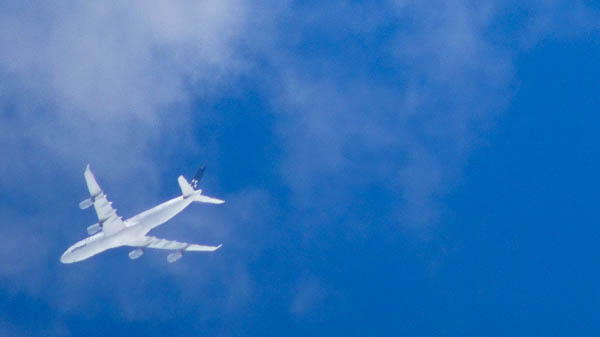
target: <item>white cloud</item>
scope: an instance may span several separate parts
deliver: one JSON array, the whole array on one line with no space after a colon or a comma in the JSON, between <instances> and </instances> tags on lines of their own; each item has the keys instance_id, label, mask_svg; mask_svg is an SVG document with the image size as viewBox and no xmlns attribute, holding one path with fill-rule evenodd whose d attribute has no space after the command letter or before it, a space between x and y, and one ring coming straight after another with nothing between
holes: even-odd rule
<instances>
[{"instance_id":1,"label":"white cloud","mask_svg":"<svg viewBox=\"0 0 600 337\"><path fill-rule=\"evenodd\" d=\"M138 2L66 3L60 4L24 6L6 4L0 15L0 44L7 46L0 54L0 141L3 159L0 163L0 189L21 203L3 206L3 210L14 209L14 214L3 213L0 244L0 280L9 282L15 293L23 292L41 297L54 309L62 313L77 314L84 303L92 313L98 296L117 306L123 317L133 320L163 312L163 304L185 299L200 301L206 294L205 286L218 281L229 294L215 306L223 310L245 303L251 295L253 281L246 270L246 261L252 253L238 257L225 257L235 268L227 269L207 254L186 258L204 264L205 269L191 268L183 262L179 266L161 265L162 270L150 270L150 261L157 263L157 254L151 253L133 269L123 250L107 253L105 259L89 261L74 268L58 264L58 258L67 246L84 235L86 221L94 221L91 213L81 214L75 205L85 194L82 172L86 163L91 163L99 181L126 218L128 208L147 207L157 202L159 176L170 153L185 151L189 157L201 151L193 137L195 122L191 107L195 100L217 98L225 88L251 68L248 58L265 37L269 20L245 2L236 0L210 1ZM268 194L258 191L246 191L237 195L224 196L234 207L224 214L219 210L203 212L204 226L197 227L199 210L190 210L177 220L196 220L184 224L188 229L183 236L172 239L222 242L233 248L240 239L234 228L244 231L266 221L269 215L255 212L257 204L268 203ZM157 280L165 282L173 297L156 293ZM253 251L261 251L261 242L254 242ZM183 272L181 279L168 280ZM98 270L112 270L101 276Z\"/></svg>"},{"instance_id":2,"label":"white cloud","mask_svg":"<svg viewBox=\"0 0 600 337\"><path fill-rule=\"evenodd\" d=\"M209 95L245 70L245 61L238 49L248 37L248 15L245 2L234 0L221 1L174 1L167 5L159 2L124 3L116 1L97 3L70 3L54 6L41 4L3 11L1 18L0 42L7 46L0 55L0 76L3 80L2 107L10 112L2 117L2 130L6 147L24 147L31 143L27 157L21 159L19 165L38 162L51 156L65 162L73 161L72 167L79 169L87 161L100 162L120 177L141 169L148 175L155 174L152 152L160 140L162 147L173 147L165 133L175 129L180 130L172 143L186 143L193 147L187 125L191 119L189 105L193 97Z\"/></svg>"},{"instance_id":3,"label":"white cloud","mask_svg":"<svg viewBox=\"0 0 600 337\"><path fill-rule=\"evenodd\" d=\"M14 291L39 295L60 311L74 314L84 302L94 311L90 298L99 294L121 310L123 317L133 320L165 311L159 307L181 301L202 302L213 284L226 284L213 304L225 312L247 307L257 286L248 265L265 254L269 246L262 234L275 231L265 227L278 214L270 193L258 188L225 197L228 209L202 210L206 225L194 226L197 213L191 211L176 218L164 234L226 243L219 257L192 257L196 270L185 264L155 267L158 253L150 253L130 268L123 251L107 253L100 259L80 264L76 269L54 265L65 247L59 244L79 238L86 227L68 222L83 218L76 209L77 197L84 195L81 171L91 161L101 183L113 201L122 206L147 206L157 201L157 186L165 158L178 151L201 152L193 136L196 117L191 108L195 100L217 98L243 75L254 76L276 113L274 119L285 160L278 167L292 194L290 219L299 220L300 232L311 234L310 226L334 223L374 186L385 191L400 227L423 231L436 222L441 213L440 197L454 184L472 148L510 99L515 49L504 41L498 42L488 34L495 21L508 10L500 3L394 1L387 6L350 5L340 2L326 3L323 8L261 5L240 0L209 1L68 3L59 5L5 5L0 15L0 44L7 47L0 52L0 144L4 161L0 161L0 189L32 204L20 214L3 214L1 231L0 260L13 262L17 253L22 263L1 266L0 279L10 281ZM310 40L316 31L340 47L350 39L366 50L374 45L378 54L353 54L347 57L382 58L395 78L382 79L372 75L368 63L339 63L346 49L297 53L296 46ZM290 312L300 315L313 309L328 292L315 277L300 277L290 304ZM556 31L558 6L542 2L546 6L534 7L535 27L518 32L525 42ZM584 17L585 27L593 27L596 14L579 4L568 17L574 22ZM158 297L143 296L157 287L156 279L165 283ZM391 37L379 46L374 41L383 28ZM20 252L13 239L39 249ZM47 266L57 274L50 278L40 272ZM99 279L98 270L119 270ZM153 279L142 279L141 274L151 271Z\"/></svg>"}]
</instances>

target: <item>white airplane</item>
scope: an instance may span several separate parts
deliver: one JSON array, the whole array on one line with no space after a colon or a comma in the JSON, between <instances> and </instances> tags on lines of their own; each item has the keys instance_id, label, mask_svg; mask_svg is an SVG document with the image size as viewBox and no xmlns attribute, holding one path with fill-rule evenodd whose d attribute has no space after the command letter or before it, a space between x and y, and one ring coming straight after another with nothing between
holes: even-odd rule
<instances>
[{"instance_id":1,"label":"white airplane","mask_svg":"<svg viewBox=\"0 0 600 337\"><path fill-rule=\"evenodd\" d=\"M174 251L167 256L167 260L170 264L181 258L183 251L204 251L211 252L219 249L222 245L212 246L186 243L157 238L145 235L154 228L166 222L182 211L193 202L199 202L217 204L221 204L225 201L202 195L202 190L197 188L199 180L203 177L204 167L200 168L190 184L183 176L178 176L178 182L182 191L182 195L165 202L124 221L116 212L107 199L106 194L102 191L88 165L84 174L90 195L90 197L79 204L80 209L85 209L93 205L99 219L97 223L88 227L87 231L90 236L76 243L66 250L59 260L63 263L72 263L84 260L109 249L124 246L135 247L129 254L129 259L138 259L143 253L143 249L149 248L170 250Z\"/></svg>"}]
</instances>

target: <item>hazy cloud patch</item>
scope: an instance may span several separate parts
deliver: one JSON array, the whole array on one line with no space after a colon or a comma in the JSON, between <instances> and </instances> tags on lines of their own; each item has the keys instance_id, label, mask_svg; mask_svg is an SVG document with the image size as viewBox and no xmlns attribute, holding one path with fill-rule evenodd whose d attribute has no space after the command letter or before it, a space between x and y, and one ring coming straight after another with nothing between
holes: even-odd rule
<instances>
[{"instance_id":1,"label":"hazy cloud patch","mask_svg":"<svg viewBox=\"0 0 600 337\"><path fill-rule=\"evenodd\" d=\"M551 0L520 9L532 15L522 22L531 24L507 38L489 32L512 9L504 3L391 1L381 5L353 5L338 1L303 6L287 2L273 6L237 0L199 2L192 1L119 3L3 4L0 19L0 44L7 46L0 54L0 192L4 193L0 232L0 278L7 293L35 296L62 315L79 315L84 304L91 315L105 311L107 305L115 315L134 322L149 317L164 319L191 313L205 319L246 310L262 295L264 275L258 275L253 266L272 254L284 232L316 239L317 234L335 233L338 240L356 236L350 232L410 230L419 233L431 231L444 213L442 198L459 179L468 157L509 102L513 91L515 54L548 36L562 36L563 28L576 34L597 28L598 11L578 1L572 8ZM86 163L91 163L101 185L125 214L163 201L164 170L174 153L218 153L213 149L200 149L195 130L204 112L194 110L194 102L226 96L242 77L265 96L273 117L277 144L281 146L283 162L273 162L290 199L255 185L229 195L213 195L228 200L222 207L192 207L158 231L172 239L224 244L223 249L211 255L186 256L176 265L167 265L163 252L149 252L135 263L127 259L125 247L73 266L60 265L58 259L68 244L85 236L85 227L95 221L92 213L81 213L76 204L86 195L82 173ZM321 274L310 275L287 281L290 314L301 317L314 311L328 296ZM367 222L354 210L371 198L384 206ZM290 255L315 242L307 240L280 251ZM0 322L0 333L20 332L11 323ZM302 257L292 267L291 276L304 269ZM396 224L378 224L382 212ZM175 176L170 191L177 192ZM183 313L168 310L177 306Z\"/></svg>"},{"instance_id":2,"label":"hazy cloud patch","mask_svg":"<svg viewBox=\"0 0 600 337\"><path fill-rule=\"evenodd\" d=\"M305 276L298 280L298 283L294 289L291 303L290 310L294 315L302 317L318 307L319 303L326 298L326 290L318 280L311 276Z\"/></svg>"}]
</instances>

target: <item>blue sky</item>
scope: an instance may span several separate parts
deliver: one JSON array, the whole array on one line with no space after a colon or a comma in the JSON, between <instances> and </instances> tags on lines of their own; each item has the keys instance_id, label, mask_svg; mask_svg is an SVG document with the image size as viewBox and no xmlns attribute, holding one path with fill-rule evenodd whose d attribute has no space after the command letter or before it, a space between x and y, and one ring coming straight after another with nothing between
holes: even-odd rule
<instances>
[{"instance_id":1,"label":"blue sky","mask_svg":"<svg viewBox=\"0 0 600 337\"><path fill-rule=\"evenodd\" d=\"M599 150L600 7L595 3L579 1L491 1L484 4L471 1L287 2L205 1L26 4L11 1L0 4L0 239L0 336L153 336L176 335L240 336L598 336L599 233L597 209ZM121 215L128 217L180 193L176 180L179 173L190 177L203 162L208 166L202 185L207 194L228 200L223 206L195 205L155 231L155 236L223 246L216 254L188 254L176 264L167 264L165 252L148 252L135 262L128 259L126 248L112 250L75 265L61 265L58 259L65 249L85 236L85 227L95 222L94 214L76 207L87 196L82 172L88 162Z\"/></svg>"}]
</instances>

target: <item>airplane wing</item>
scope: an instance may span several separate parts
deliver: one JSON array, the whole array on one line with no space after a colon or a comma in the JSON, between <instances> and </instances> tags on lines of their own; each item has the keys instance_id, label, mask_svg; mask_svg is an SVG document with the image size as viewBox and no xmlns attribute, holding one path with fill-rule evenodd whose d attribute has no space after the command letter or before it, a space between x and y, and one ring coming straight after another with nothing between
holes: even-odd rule
<instances>
[{"instance_id":1,"label":"airplane wing","mask_svg":"<svg viewBox=\"0 0 600 337\"><path fill-rule=\"evenodd\" d=\"M112 202L108 201L106 194L102 191L88 165L84 174L87 186L90 194L90 198L83 201L80 205L81 209L86 208L93 204L98 217L98 224L106 235L111 235L125 228L125 224L112 206Z\"/></svg>"},{"instance_id":2,"label":"airplane wing","mask_svg":"<svg viewBox=\"0 0 600 337\"><path fill-rule=\"evenodd\" d=\"M151 236L145 236L143 242L140 242L138 246L149 248L171 250L196 251L206 251L211 252L219 249L222 245L213 246L194 244L163 239Z\"/></svg>"}]
</instances>

